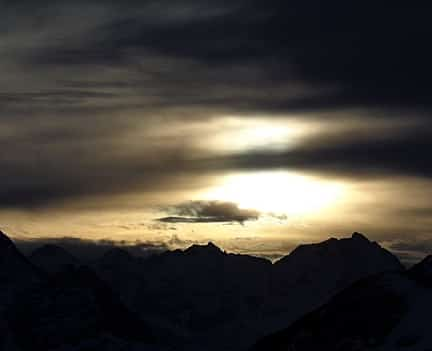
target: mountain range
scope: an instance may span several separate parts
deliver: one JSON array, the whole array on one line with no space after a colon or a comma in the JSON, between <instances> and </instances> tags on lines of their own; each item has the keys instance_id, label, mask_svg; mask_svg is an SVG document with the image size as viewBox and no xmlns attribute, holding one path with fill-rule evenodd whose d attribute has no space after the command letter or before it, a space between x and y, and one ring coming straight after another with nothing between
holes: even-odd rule
<instances>
[{"instance_id":1,"label":"mountain range","mask_svg":"<svg viewBox=\"0 0 432 351\"><path fill-rule=\"evenodd\" d=\"M432 344L427 335L427 320L418 321L429 313L432 281L432 260L430 256L407 271L393 254L358 233L343 239L332 238L317 244L302 245L275 263L262 258L225 252L213 244L193 245L185 250L168 251L148 257L137 257L120 248L115 248L86 262L81 262L60 246L49 245L37 249L27 257L21 254L14 244L4 233L0 233L0 332L4 336L0 342L0 350L86 350L90 349L125 350L304 350L320 349L345 350L389 349L393 346L416 350Z\"/></svg>"}]
</instances>

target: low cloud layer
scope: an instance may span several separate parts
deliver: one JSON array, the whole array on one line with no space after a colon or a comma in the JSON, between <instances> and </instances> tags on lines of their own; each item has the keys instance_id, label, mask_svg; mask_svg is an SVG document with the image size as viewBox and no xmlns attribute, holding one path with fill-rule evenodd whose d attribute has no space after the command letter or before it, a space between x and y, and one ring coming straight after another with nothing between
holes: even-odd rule
<instances>
[{"instance_id":1,"label":"low cloud layer","mask_svg":"<svg viewBox=\"0 0 432 351\"><path fill-rule=\"evenodd\" d=\"M235 204L230 202L212 201L190 201L192 202L185 203L170 207L167 211L171 216L159 218L158 221L169 223L206 223L229 222L237 222L242 224L247 221L259 219L260 214L258 211L250 209L241 209Z\"/></svg>"},{"instance_id":2,"label":"low cloud layer","mask_svg":"<svg viewBox=\"0 0 432 351\"><path fill-rule=\"evenodd\" d=\"M149 242L138 242L134 243L108 240L92 240L83 238L61 237L59 238L47 238L23 239L15 239L14 241L17 246L25 255L29 255L36 249L44 245L56 245L63 248L84 263L90 262L100 257L110 250L117 248L121 248L138 257L145 257L165 251L169 249L165 243Z\"/></svg>"}]
</instances>

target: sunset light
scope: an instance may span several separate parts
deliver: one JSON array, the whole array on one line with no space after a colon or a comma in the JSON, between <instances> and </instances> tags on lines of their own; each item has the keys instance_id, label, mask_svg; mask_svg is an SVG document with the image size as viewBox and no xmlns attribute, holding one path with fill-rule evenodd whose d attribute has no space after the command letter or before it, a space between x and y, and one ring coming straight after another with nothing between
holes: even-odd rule
<instances>
[{"instance_id":1,"label":"sunset light","mask_svg":"<svg viewBox=\"0 0 432 351\"><path fill-rule=\"evenodd\" d=\"M237 174L224 177L221 184L207 191L203 197L213 200L228 201L236 203L243 208L252 208L264 212L295 215L304 215L314 213L322 209L332 205L344 195L344 186L338 183L318 179L286 171L270 171L266 172L246 173Z\"/></svg>"}]
</instances>

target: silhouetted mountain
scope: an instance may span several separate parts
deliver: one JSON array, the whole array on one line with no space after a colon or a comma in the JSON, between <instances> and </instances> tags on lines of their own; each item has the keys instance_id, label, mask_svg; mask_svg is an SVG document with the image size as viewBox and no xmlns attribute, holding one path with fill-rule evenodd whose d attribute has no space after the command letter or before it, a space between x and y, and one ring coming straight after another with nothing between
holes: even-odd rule
<instances>
[{"instance_id":1,"label":"silhouetted mountain","mask_svg":"<svg viewBox=\"0 0 432 351\"><path fill-rule=\"evenodd\" d=\"M197 245L195 244L186 249L184 252L185 255L197 255L210 257L213 256L220 256L224 254L224 252L218 247L211 242L210 242L206 245Z\"/></svg>"},{"instance_id":2,"label":"silhouetted mountain","mask_svg":"<svg viewBox=\"0 0 432 351\"><path fill-rule=\"evenodd\" d=\"M359 233L354 233L351 238L338 240L334 238L318 244L303 245L273 265L269 261L245 255L237 255L225 253L212 243L205 245L193 245L187 249L167 252L142 260L120 252L115 255L109 255L110 259L102 258L95 266L100 275L122 296L129 308L173 331L191 338L196 348L219 349L235 349L252 343L253 339L284 327L307 312L324 303L333 295L357 280L372 274L388 271L399 271L403 269L397 258ZM205 344L210 337L216 340L211 346Z\"/></svg>"},{"instance_id":3,"label":"silhouetted mountain","mask_svg":"<svg viewBox=\"0 0 432 351\"><path fill-rule=\"evenodd\" d=\"M236 319L242 318L250 312L255 314L255 305L261 305L268 294L270 262L263 259L242 255L227 254L210 242L208 245L194 245L184 251L178 250L167 252L145 259L134 257L120 249L109 252L93 264L95 271L117 291L130 309L140 312L142 317L156 323L163 328L167 328L176 334L183 336L194 336Z\"/></svg>"},{"instance_id":4,"label":"silhouetted mountain","mask_svg":"<svg viewBox=\"0 0 432 351\"><path fill-rule=\"evenodd\" d=\"M295 322L288 328L264 338L257 343L252 349L256 351L297 350L383 350L407 349L412 350L427 350L432 349L432 338L429 328L432 311L432 256L428 256L422 261L407 271L383 273L366 278L355 283L337 295L327 304Z\"/></svg>"},{"instance_id":5,"label":"silhouetted mountain","mask_svg":"<svg viewBox=\"0 0 432 351\"><path fill-rule=\"evenodd\" d=\"M2 298L0 302L0 350L13 351L64 349L67 344L70 350L93 349L100 349L104 344L111 343L107 349L112 349L113 345L119 346L115 350L130 350L140 346L140 350L154 342L159 332L144 322L136 315L125 307L111 291L110 287L88 268L69 265L63 267L60 273L45 275L17 250L14 244L4 233L0 233L0 293ZM43 257L43 263L48 263L47 257L54 253L54 264L72 256L60 248L51 246L42 248L35 257Z\"/></svg>"},{"instance_id":6,"label":"silhouetted mountain","mask_svg":"<svg viewBox=\"0 0 432 351\"><path fill-rule=\"evenodd\" d=\"M429 255L420 262L412 267L410 269L408 272L409 276L416 280L420 283L426 286L431 287L432 287L432 255Z\"/></svg>"},{"instance_id":7,"label":"silhouetted mountain","mask_svg":"<svg viewBox=\"0 0 432 351\"><path fill-rule=\"evenodd\" d=\"M287 256L276 262L274 266L274 289L279 293L289 293L293 286L309 285L314 284L322 291L326 290L330 292L336 289L340 289L363 277L385 271L403 270L403 267L397 258L374 242L370 242L363 234L353 233L351 238L336 239L332 238L318 244L300 245Z\"/></svg>"},{"instance_id":8,"label":"silhouetted mountain","mask_svg":"<svg viewBox=\"0 0 432 351\"><path fill-rule=\"evenodd\" d=\"M260 340L251 350L256 351L268 351L291 350L303 351L316 350L342 351L351 350L379 350L383 351L398 350L432 350L432 336L430 332L430 317L432 313L432 290L424 285L424 275L420 281L413 279L411 272L377 274L357 282L332 298L330 302L301 318L286 329L268 336Z\"/></svg>"},{"instance_id":9,"label":"silhouetted mountain","mask_svg":"<svg viewBox=\"0 0 432 351\"><path fill-rule=\"evenodd\" d=\"M237 318L243 317L258 306L263 304L265 299L268 295L270 262L259 258L242 255L227 254L209 242L209 245L195 245L184 251L177 250L152 257L142 263L146 274L142 276L142 284L139 297L134 303L134 307L139 311L149 313L158 319L162 316L167 324L176 330L188 333L208 330Z\"/></svg>"},{"instance_id":10,"label":"silhouetted mountain","mask_svg":"<svg viewBox=\"0 0 432 351\"><path fill-rule=\"evenodd\" d=\"M2 232L0 230L0 271L1 277L0 281L3 282L11 280L21 280L38 274L36 269L32 265L25 256L22 255L15 246L13 242Z\"/></svg>"},{"instance_id":11,"label":"silhouetted mountain","mask_svg":"<svg viewBox=\"0 0 432 351\"><path fill-rule=\"evenodd\" d=\"M20 253L2 232L0 240L0 287L7 287L0 294L9 298L0 300L0 349L26 351L32 349L81 350L98 349L127 350L149 350L149 342L157 339L159 343L150 349L168 344L175 350L240 350L251 346L257 339L289 326L288 338L282 331L274 345L285 345L302 333L318 333L316 339L328 346L335 342L339 345L350 345L358 341L371 343L396 329L394 322L413 323L403 309L412 294L416 301L426 301L431 268L430 257L405 273L397 258L358 232L345 239L330 239L318 244L302 245L274 264L265 259L244 255L226 253L212 243L205 245L193 245L185 250L169 251L146 258L134 256L120 248L114 248L91 262L91 268L77 267L77 260L62 248L50 245L35 251L31 257L38 266L52 274L44 274ZM374 313L378 316L366 331L359 331L363 322ZM311 311L327 303L328 308L319 313ZM420 315L419 307L412 306L413 315ZM386 318L388 310L396 311L393 316ZM272 336L257 344L265 346ZM345 289L359 279L363 279L351 288ZM335 332L328 332L327 326L333 326ZM308 318L305 323L301 317L308 313ZM321 340L327 332L329 339ZM312 347L314 340L304 347Z\"/></svg>"},{"instance_id":12,"label":"silhouetted mountain","mask_svg":"<svg viewBox=\"0 0 432 351\"><path fill-rule=\"evenodd\" d=\"M51 244L47 244L33 251L29 257L29 260L36 266L42 270L48 273L57 273L63 270L68 266L77 266L80 264L79 260L72 255L67 251L61 247L56 245Z\"/></svg>"},{"instance_id":13,"label":"silhouetted mountain","mask_svg":"<svg viewBox=\"0 0 432 351\"><path fill-rule=\"evenodd\" d=\"M0 231L0 350L11 351L16 350L16 346L14 340L9 324L5 316L5 310L16 300L16 295L25 290L30 286L39 282L41 278L41 274L16 248L14 244L4 233Z\"/></svg>"},{"instance_id":14,"label":"silhouetted mountain","mask_svg":"<svg viewBox=\"0 0 432 351\"><path fill-rule=\"evenodd\" d=\"M404 269L398 259L389 252L381 247L375 242L370 242L364 235L354 232L350 238L337 239L332 238L320 243L299 246L288 255L275 263L273 271L273 285L272 289L275 295L286 296L302 300L311 307L317 303L322 303L322 299L328 297L346 287L355 281L367 276L386 271L400 271ZM295 295L298 290L298 296Z\"/></svg>"},{"instance_id":15,"label":"silhouetted mountain","mask_svg":"<svg viewBox=\"0 0 432 351\"><path fill-rule=\"evenodd\" d=\"M88 268L84 267L76 268L71 267L50 278L38 286L26 292L8 311L9 324L20 347L24 350L47 350L67 344L78 344L85 340L108 334L121 339L148 342L155 340L150 328L131 312L111 293L111 289L103 282Z\"/></svg>"},{"instance_id":16,"label":"silhouetted mountain","mask_svg":"<svg viewBox=\"0 0 432 351\"><path fill-rule=\"evenodd\" d=\"M2 232L0 230L0 301L2 302L0 305L0 311L3 306L7 305L17 292L36 282L41 278L41 274L36 267L31 264L28 259L19 252L12 241Z\"/></svg>"},{"instance_id":17,"label":"silhouetted mountain","mask_svg":"<svg viewBox=\"0 0 432 351\"><path fill-rule=\"evenodd\" d=\"M299 246L288 255L277 262L273 265L272 276L271 298L268 299L264 310L265 314L260 323L254 328L253 333L259 337L285 327L297 319L328 301L334 295L354 282L365 277L382 272L393 271L402 271L403 267L395 256L375 243L368 240L364 235L356 233L349 238L338 239L332 238L320 243Z\"/></svg>"},{"instance_id":18,"label":"silhouetted mountain","mask_svg":"<svg viewBox=\"0 0 432 351\"><path fill-rule=\"evenodd\" d=\"M133 256L126 250L120 248L116 248L106 252L103 256L93 262L91 266L98 275L111 286L111 287L120 297L126 304L130 305L130 302L139 299L139 288L145 275L145 270L139 258Z\"/></svg>"},{"instance_id":19,"label":"silhouetted mountain","mask_svg":"<svg viewBox=\"0 0 432 351\"><path fill-rule=\"evenodd\" d=\"M367 346L376 346L381 343L386 334L398 323L404 310L402 299L391 287L400 277L396 274L383 281L381 277L370 278L355 284L334 297L329 303L301 318L286 329L264 338L251 349L255 351L298 350L362 350Z\"/></svg>"}]
</instances>

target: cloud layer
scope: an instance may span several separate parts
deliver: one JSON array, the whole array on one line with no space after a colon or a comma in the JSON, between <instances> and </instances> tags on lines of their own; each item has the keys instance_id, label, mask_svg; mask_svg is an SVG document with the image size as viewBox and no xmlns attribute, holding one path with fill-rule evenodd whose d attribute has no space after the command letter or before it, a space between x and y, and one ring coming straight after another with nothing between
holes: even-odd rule
<instances>
[{"instance_id":1,"label":"cloud layer","mask_svg":"<svg viewBox=\"0 0 432 351\"><path fill-rule=\"evenodd\" d=\"M0 165L2 172L0 188L0 208L33 208L53 206L91 196L110 196L128 193L156 193L197 187L216 172L286 168L350 178L366 178L402 176L431 177L429 151L432 147L431 106L432 51L428 43L432 33L429 24L430 5L365 1L361 3L269 0L199 1L73 1L49 0L42 4L28 0L19 2L3 1L0 10L0 66L3 72L0 81ZM264 148L235 152L211 152L202 147L213 130L203 127L231 114L240 119L259 116L269 122L296 117L303 121L318 120L323 126L324 133L310 135L293 147L275 150ZM360 118L363 128L352 122Z\"/></svg>"}]
</instances>

